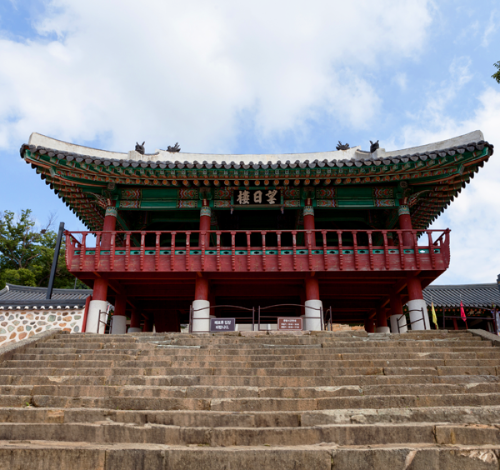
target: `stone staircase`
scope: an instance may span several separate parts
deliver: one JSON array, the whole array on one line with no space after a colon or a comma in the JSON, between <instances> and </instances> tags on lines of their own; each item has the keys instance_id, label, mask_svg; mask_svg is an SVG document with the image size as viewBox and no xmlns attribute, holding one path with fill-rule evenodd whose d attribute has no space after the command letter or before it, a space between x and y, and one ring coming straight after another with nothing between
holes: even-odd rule
<instances>
[{"instance_id":1,"label":"stone staircase","mask_svg":"<svg viewBox=\"0 0 500 470\"><path fill-rule=\"evenodd\" d=\"M500 349L487 340L469 332L440 331L412 332L402 335L382 335L353 331L336 333L318 332L296 334L275 332L247 332L211 335L168 334L100 335L59 333L20 349L0 364L0 470L25 468L39 470L218 469L296 469L473 470L500 469Z\"/></svg>"}]
</instances>

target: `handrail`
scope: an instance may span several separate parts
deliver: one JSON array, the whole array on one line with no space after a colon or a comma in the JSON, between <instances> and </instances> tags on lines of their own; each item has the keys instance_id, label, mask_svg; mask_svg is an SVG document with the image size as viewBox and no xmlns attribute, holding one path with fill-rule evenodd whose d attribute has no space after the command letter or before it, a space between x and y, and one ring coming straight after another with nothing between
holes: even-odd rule
<instances>
[{"instance_id":1,"label":"handrail","mask_svg":"<svg viewBox=\"0 0 500 470\"><path fill-rule=\"evenodd\" d=\"M308 320L313 319L321 319L321 330L325 329L324 328L323 307L318 307L308 306L304 304L276 304L266 307L262 307L258 306L258 331L262 331L260 328L260 323L261 318L272 319L277 319L280 317L279 315L261 316L261 311L273 308L280 307L285 307L289 306L294 307L301 307L319 311L321 316L315 317L306 317Z\"/></svg>"},{"instance_id":2,"label":"handrail","mask_svg":"<svg viewBox=\"0 0 500 470\"><path fill-rule=\"evenodd\" d=\"M252 331L254 331L255 315L255 307L250 308L238 306L230 305L215 305L207 307L201 307L195 310L191 304L189 312L189 333L192 333L193 321L194 320L193 315L194 312L205 310L209 310L217 308L234 308L242 310L251 311L252 313ZM246 319L249 317L230 317L236 320L241 319ZM210 333L210 331L198 331L195 333Z\"/></svg>"},{"instance_id":3,"label":"handrail","mask_svg":"<svg viewBox=\"0 0 500 470\"><path fill-rule=\"evenodd\" d=\"M367 230L353 229L344 229L340 230L334 229L286 229L272 230L268 229L264 230L256 229L254 230L187 230L183 231L175 230L169 231L145 230L108 231L66 231L69 235L76 234L93 234L97 233L134 234L151 234L162 233L160 234L183 233L205 234L212 233L225 233L229 234L234 233L240 233L244 234L249 233L275 233L279 232L284 233L302 233L306 234L328 232L335 233L340 232L347 233L351 233L355 232L360 233L378 233L382 234L383 232L402 233L414 233L421 234L431 232L438 232L442 234L436 241L447 233L452 231L449 229L428 229L424 230L420 229L371 229Z\"/></svg>"},{"instance_id":4,"label":"handrail","mask_svg":"<svg viewBox=\"0 0 500 470\"><path fill-rule=\"evenodd\" d=\"M154 271L291 271L368 270L445 269L449 261L449 230L420 230L398 229L394 230L322 229L302 230L245 230L123 231L67 232L68 239L75 242L68 246L67 264L70 271L94 270L147 272ZM89 235L95 235L97 248L89 248L86 241ZM388 234L399 243L388 245ZM426 237L421 238L423 245L418 245L418 238L425 233ZM212 247L207 243L208 239L216 240ZM137 240L137 246L131 243L132 239ZM82 238L78 243L75 235Z\"/></svg>"},{"instance_id":5,"label":"handrail","mask_svg":"<svg viewBox=\"0 0 500 470\"><path fill-rule=\"evenodd\" d=\"M425 319L425 315L423 307L422 308L409 310L409 314L412 312L420 312L422 313L422 317L410 322L407 321L405 313L398 317L396 322L398 330L398 333L400 333L400 327L399 322L403 316L404 317L406 321L405 325L401 325L401 327L408 327L408 326L418 322L423 321L425 331L427 328L426 322Z\"/></svg>"},{"instance_id":6,"label":"handrail","mask_svg":"<svg viewBox=\"0 0 500 470\"><path fill-rule=\"evenodd\" d=\"M99 310L99 313L97 325L97 329L96 333L99 334L100 324L104 324L104 330L103 334L106 334L107 316L111 317L110 322L110 326L109 330L111 331L112 330L113 318L113 314L106 311ZM106 321L101 320L101 316L104 312L106 320Z\"/></svg>"}]
</instances>

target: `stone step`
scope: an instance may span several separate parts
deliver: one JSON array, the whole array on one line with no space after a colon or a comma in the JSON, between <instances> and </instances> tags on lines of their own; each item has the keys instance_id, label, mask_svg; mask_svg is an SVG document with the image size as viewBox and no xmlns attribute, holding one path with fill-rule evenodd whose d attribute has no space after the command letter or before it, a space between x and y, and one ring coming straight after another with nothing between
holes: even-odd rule
<instances>
[{"instance_id":1,"label":"stone step","mask_svg":"<svg viewBox=\"0 0 500 470\"><path fill-rule=\"evenodd\" d=\"M69 344L83 342L90 344L114 344L118 343L155 344L202 345L221 346L251 344L302 345L311 345L323 343L338 343L353 342L357 343L370 342L383 342L388 343L392 342L447 341L482 341L481 337L468 333L447 334L428 332L423 332L419 335L399 334L349 334L345 335L334 333L326 333L322 335L305 332L301 335L278 333L270 335L254 335L246 336L250 333L241 336L237 333L231 337L226 334L174 334L170 336L160 335L149 338L136 338L132 335L87 335L73 334L66 337L49 338L46 342L57 343L63 342Z\"/></svg>"},{"instance_id":2,"label":"stone step","mask_svg":"<svg viewBox=\"0 0 500 470\"><path fill-rule=\"evenodd\" d=\"M210 386L225 387L229 386L250 387L292 387L369 386L373 385L448 384L462 384L472 387L477 383L495 384L500 382L500 376L486 375L380 375L372 375L356 376L352 375L340 376L220 376L208 375L204 376L196 375L163 376L125 375L121 376L61 375L0 375L0 385L26 386L39 385L52 385L56 384L72 386L123 386L127 385L164 387L177 386L181 387L192 386Z\"/></svg>"},{"instance_id":3,"label":"stone step","mask_svg":"<svg viewBox=\"0 0 500 470\"><path fill-rule=\"evenodd\" d=\"M345 409L291 412L223 412L198 410L194 411L171 411L115 410L95 408L39 408L31 406L20 408L0 408L0 423L122 423L143 425L147 423L152 424L187 427L242 427L251 428L317 426L336 424L373 424L422 423L472 424L497 425L500 420L500 406L468 407L437 407L369 409Z\"/></svg>"},{"instance_id":4,"label":"stone step","mask_svg":"<svg viewBox=\"0 0 500 470\"><path fill-rule=\"evenodd\" d=\"M262 398L312 398L372 396L415 395L420 396L450 394L480 394L500 393L500 383L482 383L478 382L466 384L417 384L348 386L298 387L259 387L237 386L152 386L130 385L117 386L103 385L70 385L62 384L23 386L0 386L0 395L48 395L62 397L133 397L156 398Z\"/></svg>"},{"instance_id":5,"label":"stone step","mask_svg":"<svg viewBox=\"0 0 500 470\"><path fill-rule=\"evenodd\" d=\"M479 445L500 445L500 430L497 426L472 424L465 425L449 424L444 425L428 423L382 424L375 425L365 424L342 424L314 426L257 428L253 427L222 427L216 428L161 425L148 423L141 425L126 423L114 423L109 421L102 423L0 423L0 440L19 441L23 440L81 442L100 444L131 444L138 443L180 445L203 445L212 447L280 445L295 446L334 443L339 446L350 446L402 444Z\"/></svg>"},{"instance_id":6,"label":"stone step","mask_svg":"<svg viewBox=\"0 0 500 470\"><path fill-rule=\"evenodd\" d=\"M205 445L210 447L281 445L285 443L290 446L313 445L323 443L334 443L341 446L350 445L370 445L420 443L431 444L435 443L438 426L426 423L412 423L389 425L329 425L310 427L249 428L241 427L213 428L203 427L199 428L160 425L154 424L136 425L106 422L94 424L74 423L31 424L21 423L0 423L0 440L27 440L70 441L100 444L125 444L140 443L178 445ZM454 426L447 426L446 431L440 434L451 433ZM498 443L491 437L485 444ZM470 431L470 437L474 438L474 432Z\"/></svg>"},{"instance_id":7,"label":"stone step","mask_svg":"<svg viewBox=\"0 0 500 470\"><path fill-rule=\"evenodd\" d=\"M178 342L192 342L217 344L273 342L277 344L293 343L298 344L310 344L323 341L392 340L410 341L440 339L480 339L471 333L462 331L415 331L404 334L368 334L363 331L339 332L279 332L275 331L257 332L242 332L209 334L169 333L159 333L151 336L133 335L128 334L120 335L72 334L71 336L59 339L68 342L84 341L89 343L96 342L134 342L143 343L163 341ZM52 339L49 341L59 341Z\"/></svg>"},{"instance_id":8,"label":"stone step","mask_svg":"<svg viewBox=\"0 0 500 470\"><path fill-rule=\"evenodd\" d=\"M390 444L373 447L367 446L339 446L332 444L289 446L278 445L215 447L197 446L170 446L162 444L88 444L83 442L6 440L0 442L0 459L8 469L26 468L70 470L142 470L154 468L160 470L182 470L193 469L213 470L243 468L252 469L296 470L300 469L331 470L368 470L393 469L426 470L434 469L445 470L498 470L499 445L474 446L452 445L444 447L437 444ZM34 468L33 462L45 463Z\"/></svg>"},{"instance_id":9,"label":"stone step","mask_svg":"<svg viewBox=\"0 0 500 470\"><path fill-rule=\"evenodd\" d=\"M13 360L22 361L36 361L41 360L52 361L70 361L76 359L84 361L97 360L134 360L139 357L147 359L154 358L167 358L175 360L175 356L182 356L183 360L187 357L191 360L198 360L237 361L242 359L240 355L225 355L217 354L213 351L202 352L186 355L179 351L175 351L179 354L173 354L173 350L122 351L112 351L101 349L91 352L86 351L82 352L61 350L56 352L52 351L36 352L32 350L13 355ZM347 359L351 360L374 359L395 359L393 352L382 350L365 351L361 353L355 352L347 352L339 350L329 353L320 350L317 354L308 354L303 352L299 354L277 354L270 351L266 353L253 355L244 355L246 361L273 361L277 359L284 361L298 361L313 360L318 361ZM490 348L479 348L474 350L450 351L437 351L431 348L424 352L416 351L401 351L397 353L397 359L500 359L500 349Z\"/></svg>"},{"instance_id":10,"label":"stone step","mask_svg":"<svg viewBox=\"0 0 500 470\"><path fill-rule=\"evenodd\" d=\"M272 359L278 356L284 358L310 358L314 359L342 357L363 358L367 357L372 358L376 355L380 357L394 357L394 351L377 348L363 348L361 353L359 348L352 347L348 348L322 348L291 350L270 349L240 350L236 349L227 351L221 351L214 349L204 349L164 348L160 349L156 348L143 350L135 349L90 349L64 348L38 348L25 348L22 354L15 354L14 359L28 360L54 357L56 360L68 356L77 356L83 359L87 356L91 359L102 356L112 358L122 356L143 357L152 356L161 358L173 356L192 357L215 357L221 360L233 360L237 361L239 356L258 359L267 357ZM418 356L423 357L441 357L448 354L464 354L469 355L474 354L479 358L497 358L500 354L500 348L486 347L454 347L446 348L420 347L418 348L406 348L397 352L397 357L402 358Z\"/></svg>"},{"instance_id":11,"label":"stone step","mask_svg":"<svg viewBox=\"0 0 500 470\"><path fill-rule=\"evenodd\" d=\"M447 406L451 407L460 406L495 406L500 405L500 393L489 393L479 394L470 393L466 394L430 395L415 396L413 395L371 396L312 398L201 398L148 398L141 395L134 397L65 397L46 395L0 395L0 407L19 407L31 405L39 407L72 408L76 407L139 410L200 410L228 412L255 411L288 411L329 410L349 408L393 408Z\"/></svg>"},{"instance_id":12,"label":"stone step","mask_svg":"<svg viewBox=\"0 0 500 470\"><path fill-rule=\"evenodd\" d=\"M453 347L460 345L460 347L492 347L491 341L482 340L479 338L472 337L465 340L452 339L415 341L348 341L328 342L309 344L279 344L267 342L258 342L216 345L198 342L200 344L143 343L104 343L70 342L51 340L38 345L36 349L53 348L100 349L122 349L125 347L129 349L179 348L194 349L213 349L217 350L246 349L252 350L267 349L278 349L283 350L294 349L306 351L310 349L325 348L377 348L398 349L421 347L432 347L436 348Z\"/></svg>"},{"instance_id":13,"label":"stone step","mask_svg":"<svg viewBox=\"0 0 500 470\"><path fill-rule=\"evenodd\" d=\"M78 375L99 376L135 376L139 375L150 376L175 376L188 375L201 376L212 375L235 376L253 376L268 377L281 376L285 377L330 376L396 375L500 375L500 367L490 366L486 367L474 366L438 366L432 367L340 367L327 369L323 368L274 368L267 369L245 368L207 368L185 367L180 368L168 367L144 367L128 368L118 367L101 368L93 367L89 368L77 367L60 368L56 367L48 368L36 367L14 368L4 367L0 368L0 375L68 376Z\"/></svg>"},{"instance_id":14,"label":"stone step","mask_svg":"<svg viewBox=\"0 0 500 470\"><path fill-rule=\"evenodd\" d=\"M181 360L164 359L160 360L149 360L139 357L134 360L121 360L116 361L108 360L82 360L78 358L69 361L49 360L38 360L34 361L12 360L6 361L0 364L0 368L20 370L33 367L48 368L68 368L72 367L83 368L110 368L118 366L125 368L170 368L221 369L229 367L236 369L248 369L252 370L265 369L319 369L356 368L405 367L413 368L446 366L453 367L494 367L499 364L498 359L430 359L426 358L414 359L399 359L347 360L270 361L228 361L224 362L218 361L204 361L187 359Z\"/></svg>"}]
</instances>

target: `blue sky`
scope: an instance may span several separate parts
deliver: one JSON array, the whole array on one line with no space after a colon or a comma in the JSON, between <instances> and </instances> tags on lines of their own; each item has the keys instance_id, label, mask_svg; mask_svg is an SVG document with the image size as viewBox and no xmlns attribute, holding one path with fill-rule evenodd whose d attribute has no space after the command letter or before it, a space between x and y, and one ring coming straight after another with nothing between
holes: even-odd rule
<instances>
[{"instance_id":1,"label":"blue sky","mask_svg":"<svg viewBox=\"0 0 500 470\"><path fill-rule=\"evenodd\" d=\"M211 153L286 153L333 150L338 140L368 149L370 140L378 140L388 150L428 143L479 129L500 149L500 86L492 79L493 63L500 60L500 5L496 1L400 0L353 0L346 2L328 0L235 2L228 0L176 2L161 0L136 1L6 0L0 3L0 160L0 211L30 208L42 224L52 212L71 229L83 229L82 225L19 156L18 150L33 131L76 143L119 151L132 150L136 141L145 141L148 152L179 142L184 151ZM500 172L496 154L433 227L452 229L452 262L449 270L438 283L494 282L500 269L500 220L497 206Z\"/></svg>"}]
</instances>

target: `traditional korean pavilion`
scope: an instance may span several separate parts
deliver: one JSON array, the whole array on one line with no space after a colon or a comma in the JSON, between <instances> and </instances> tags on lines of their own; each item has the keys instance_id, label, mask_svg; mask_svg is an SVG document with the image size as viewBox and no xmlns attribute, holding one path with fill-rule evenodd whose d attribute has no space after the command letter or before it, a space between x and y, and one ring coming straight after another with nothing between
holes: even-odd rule
<instances>
[{"instance_id":1,"label":"traditional korean pavilion","mask_svg":"<svg viewBox=\"0 0 500 470\"><path fill-rule=\"evenodd\" d=\"M433 144L396 151L379 148L370 153L358 147L330 152L277 155L211 155L159 150L152 154L135 151L120 153L87 148L35 134L21 148L21 156L85 224L89 232L67 232L66 253L68 270L94 290L88 313L87 331L97 331L99 318L108 301L115 305L113 332L124 333L126 316L131 317L131 331L178 331L180 323L190 323L193 331L208 331L209 317L237 317L237 322L258 327L262 321L275 324L277 316L304 316L305 329L321 329L325 319L345 323L364 323L367 330L387 331L389 316L393 330L406 329L404 320L398 325L403 303L409 306L411 329L430 329L423 289L447 269L450 259L450 229L430 230L430 224L441 214L491 156L494 147L485 141L480 130L469 134ZM259 319L252 309L262 307Z\"/></svg>"}]
</instances>

